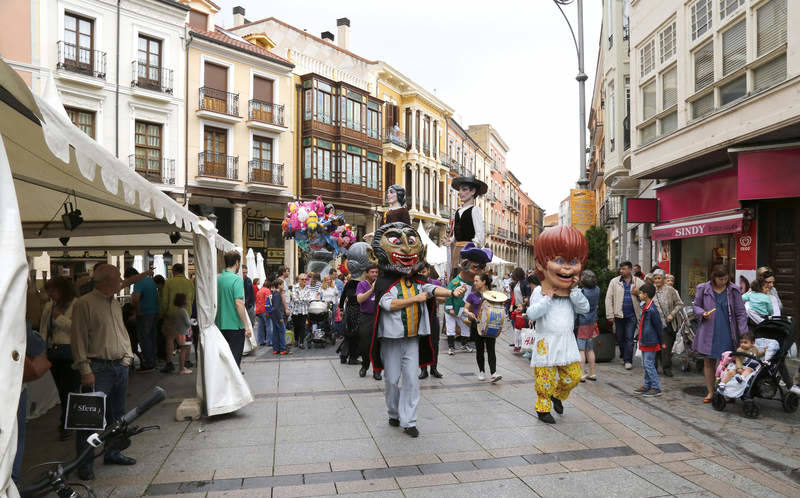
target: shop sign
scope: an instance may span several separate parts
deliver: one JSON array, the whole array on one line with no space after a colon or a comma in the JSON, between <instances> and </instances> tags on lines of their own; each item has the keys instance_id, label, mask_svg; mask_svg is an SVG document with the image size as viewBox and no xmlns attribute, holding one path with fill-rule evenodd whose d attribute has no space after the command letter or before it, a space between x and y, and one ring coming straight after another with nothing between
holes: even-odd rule
<instances>
[{"instance_id":1,"label":"shop sign","mask_svg":"<svg viewBox=\"0 0 800 498\"><path fill-rule=\"evenodd\" d=\"M653 240L666 240L717 235L728 233L737 233L742 231L742 214L736 214L721 217L694 221L690 222L670 223L665 225L657 226L653 229Z\"/></svg>"},{"instance_id":2,"label":"shop sign","mask_svg":"<svg viewBox=\"0 0 800 498\"><path fill-rule=\"evenodd\" d=\"M757 239L756 220L752 220L745 226L745 230L735 236L736 242L736 270L755 270L757 264L756 260L757 244Z\"/></svg>"},{"instance_id":3,"label":"shop sign","mask_svg":"<svg viewBox=\"0 0 800 498\"><path fill-rule=\"evenodd\" d=\"M591 190L575 189L571 189L570 194L570 223L572 227L578 230L584 235L588 229L595 224L595 192Z\"/></svg>"}]
</instances>

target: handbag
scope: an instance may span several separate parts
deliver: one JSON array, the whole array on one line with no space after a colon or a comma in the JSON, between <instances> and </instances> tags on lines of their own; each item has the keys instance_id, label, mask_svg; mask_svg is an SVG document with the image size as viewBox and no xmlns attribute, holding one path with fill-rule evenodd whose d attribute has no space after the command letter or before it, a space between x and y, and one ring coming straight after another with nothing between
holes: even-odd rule
<instances>
[{"instance_id":1,"label":"handbag","mask_svg":"<svg viewBox=\"0 0 800 498\"><path fill-rule=\"evenodd\" d=\"M535 330L532 328L523 328L520 333L521 341L521 350L525 352L532 351L534 346L535 340Z\"/></svg>"},{"instance_id":2,"label":"handbag","mask_svg":"<svg viewBox=\"0 0 800 498\"><path fill-rule=\"evenodd\" d=\"M341 309L338 307L336 307L334 313L334 322L338 322L337 323L342 321L342 316Z\"/></svg>"},{"instance_id":3,"label":"handbag","mask_svg":"<svg viewBox=\"0 0 800 498\"><path fill-rule=\"evenodd\" d=\"M47 356L48 360L52 363L56 361L73 361L72 349L70 344L51 344L47 351Z\"/></svg>"},{"instance_id":4,"label":"handbag","mask_svg":"<svg viewBox=\"0 0 800 498\"><path fill-rule=\"evenodd\" d=\"M106 394L102 392L90 392L86 393L68 393L67 407L65 419L64 428L68 430L80 430L101 431L105 429L106 423L105 415L106 411Z\"/></svg>"}]
</instances>

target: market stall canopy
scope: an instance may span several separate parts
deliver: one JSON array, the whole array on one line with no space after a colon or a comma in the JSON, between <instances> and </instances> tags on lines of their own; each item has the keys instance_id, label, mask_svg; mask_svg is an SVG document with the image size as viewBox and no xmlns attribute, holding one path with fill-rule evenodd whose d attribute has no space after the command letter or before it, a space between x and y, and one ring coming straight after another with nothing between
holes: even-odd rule
<instances>
[{"instance_id":1,"label":"market stall canopy","mask_svg":"<svg viewBox=\"0 0 800 498\"><path fill-rule=\"evenodd\" d=\"M507 261L501 258L496 255L494 255L490 263L489 262L490 265L505 266L515 266L515 263Z\"/></svg>"}]
</instances>

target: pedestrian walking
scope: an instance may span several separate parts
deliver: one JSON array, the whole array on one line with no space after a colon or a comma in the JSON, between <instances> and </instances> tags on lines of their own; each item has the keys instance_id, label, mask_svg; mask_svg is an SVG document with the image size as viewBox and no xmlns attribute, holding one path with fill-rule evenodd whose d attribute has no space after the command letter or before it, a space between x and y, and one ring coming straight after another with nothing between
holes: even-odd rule
<instances>
[{"instance_id":1,"label":"pedestrian walking","mask_svg":"<svg viewBox=\"0 0 800 498\"><path fill-rule=\"evenodd\" d=\"M639 325L638 347L642 354L642 359L644 374L644 382L643 386L634 390L634 394L650 397L662 396L658 375L655 364L656 356L660 350L667 348L661 336L664 328L658 309L653 304L653 299L657 293L654 284L644 284L639 290L639 297L644 303Z\"/></svg>"},{"instance_id":2,"label":"pedestrian walking","mask_svg":"<svg viewBox=\"0 0 800 498\"><path fill-rule=\"evenodd\" d=\"M484 350L486 350L490 372L490 380L492 384L502 379L502 376L496 374L496 356L495 349L496 337L491 337L481 336L477 334L477 325L484 300L483 293L491 289L491 277L485 273L475 275L471 292L467 297L465 301L465 312L473 324L471 327L475 333L476 349L476 359L479 369L478 378L481 382L486 379L485 372L485 367Z\"/></svg>"},{"instance_id":3,"label":"pedestrian walking","mask_svg":"<svg viewBox=\"0 0 800 498\"><path fill-rule=\"evenodd\" d=\"M67 397L70 392L77 392L80 385L80 374L73 367L73 357L71 343L71 328L74 305L77 294L75 286L68 278L57 276L45 282L45 291L51 300L45 304L41 317L39 328L39 332L46 345L47 351L47 358L52 364L50 371L58 391L60 403L60 417L59 432L61 441L70 438L71 432L64 429L64 424L67 405Z\"/></svg>"},{"instance_id":4,"label":"pedestrian walking","mask_svg":"<svg viewBox=\"0 0 800 498\"><path fill-rule=\"evenodd\" d=\"M521 267L516 267L511 275L510 292L510 312L517 311L522 314L527 310L531 290L528 284L525 272ZM519 353L521 349L521 328L516 327L516 320L512 320L514 327L514 352Z\"/></svg>"},{"instance_id":5,"label":"pedestrian walking","mask_svg":"<svg viewBox=\"0 0 800 498\"><path fill-rule=\"evenodd\" d=\"M178 310L174 303L176 294L185 294L188 303L193 303L195 293L194 282L186 278L184 264L177 263L172 266L172 277L166 280L163 288L159 295L159 311L162 318L162 331L165 341L166 362L162 372L167 374L176 370L172 362L175 340L178 333L175 321ZM179 365L179 370L185 365Z\"/></svg>"},{"instance_id":6,"label":"pedestrian walking","mask_svg":"<svg viewBox=\"0 0 800 498\"><path fill-rule=\"evenodd\" d=\"M703 403L710 403L713 394L716 368L723 352L734 351L741 335L748 331L747 315L738 286L731 283L727 269L722 265L716 265L712 268L710 281L698 285L693 303L694 313L700 322L691 348L704 358L704 375L707 393Z\"/></svg>"},{"instance_id":7,"label":"pedestrian walking","mask_svg":"<svg viewBox=\"0 0 800 498\"><path fill-rule=\"evenodd\" d=\"M444 376L437 370L440 339L440 327L441 323L438 317L438 311L439 305L445 302L445 298L436 298L436 302L432 309L432 318L431 341L433 345L434 354L433 358L433 362L430 366L430 375L436 378L441 378ZM442 282L436 278L438 278L436 271L430 264L426 264L420 271L420 276L425 279L430 283L438 286L442 286ZM422 366L419 378L424 379L428 377L428 367Z\"/></svg>"},{"instance_id":8,"label":"pedestrian walking","mask_svg":"<svg viewBox=\"0 0 800 498\"><path fill-rule=\"evenodd\" d=\"M367 268L366 279L359 282L356 288L356 298L359 305L359 311L358 324L359 332L358 339L362 362L362 366L359 372L359 377L365 377L370 362L369 355L369 351L377 308L377 305L374 291L379 271L377 265L371 265ZM373 369L373 378L376 380L381 380L382 376L380 372Z\"/></svg>"},{"instance_id":9,"label":"pedestrian walking","mask_svg":"<svg viewBox=\"0 0 800 498\"><path fill-rule=\"evenodd\" d=\"M653 280L656 291L654 300L656 308L662 321L663 328L662 341L665 346L656 357L656 367L660 361L663 374L667 377L672 377L672 351L676 338L676 329L675 324L680 312L683 307L683 303L677 290L665 284L667 274L660 268L653 271Z\"/></svg>"},{"instance_id":10,"label":"pedestrian walking","mask_svg":"<svg viewBox=\"0 0 800 498\"><path fill-rule=\"evenodd\" d=\"M155 371L156 363L156 351L157 331L160 306L157 286L153 278L146 276L133 286L132 303L135 315L135 325L136 335L142 354L142 363L139 372L144 373ZM137 275L138 271L129 266L124 273L125 278Z\"/></svg>"},{"instance_id":11,"label":"pedestrian walking","mask_svg":"<svg viewBox=\"0 0 800 498\"><path fill-rule=\"evenodd\" d=\"M641 309L638 303L638 290L645 282L633 275L633 265L629 260L620 264L619 271L620 275L609 282L605 300L605 309L608 321L611 326L615 327L617 343L619 347L620 355L624 363L625 369L631 370L633 358L633 342L637 324L641 313Z\"/></svg>"},{"instance_id":12,"label":"pedestrian walking","mask_svg":"<svg viewBox=\"0 0 800 498\"><path fill-rule=\"evenodd\" d=\"M580 380L582 383L586 380L596 381L595 362L594 340L599 334L597 322L598 318L598 307L600 295L600 290L597 284L597 278L594 272L590 270L583 270L581 277L581 291L586 298L589 304L589 311L578 315L578 322L577 343L581 358L581 362L582 374ZM589 370L588 374L582 369L588 360Z\"/></svg>"},{"instance_id":13,"label":"pedestrian walking","mask_svg":"<svg viewBox=\"0 0 800 498\"><path fill-rule=\"evenodd\" d=\"M308 310L310 302L317 298L315 293L312 288L308 286L309 278L307 274L303 273L297 277L297 283L292 292L292 306L291 310L295 341L300 349L305 349L306 344L311 339L306 337L307 333Z\"/></svg>"},{"instance_id":14,"label":"pedestrian walking","mask_svg":"<svg viewBox=\"0 0 800 498\"><path fill-rule=\"evenodd\" d=\"M351 279L343 286L343 291L339 299L339 308L343 316L342 327L342 334L344 338L338 349L341 364L359 365L358 357L360 353L359 342L359 304L357 300L357 287L361 280ZM362 376L366 375L366 370Z\"/></svg>"},{"instance_id":15,"label":"pedestrian walking","mask_svg":"<svg viewBox=\"0 0 800 498\"><path fill-rule=\"evenodd\" d=\"M248 268L246 264L241 266L242 277L244 288L244 297L245 307L251 326L255 326L255 291L253 281L248 276Z\"/></svg>"},{"instance_id":16,"label":"pedestrian walking","mask_svg":"<svg viewBox=\"0 0 800 498\"><path fill-rule=\"evenodd\" d=\"M229 346L236 364L240 366L244 348L245 339L252 336L252 327L245 306L245 289L242 278L238 274L241 261L241 254L235 250L227 252L223 255L225 269L217 276L217 307L216 324Z\"/></svg>"},{"instance_id":17,"label":"pedestrian walking","mask_svg":"<svg viewBox=\"0 0 800 498\"><path fill-rule=\"evenodd\" d=\"M266 282L256 293L255 300L256 323L257 341L260 346L271 345L272 331L272 321L269 316L272 311L272 292Z\"/></svg>"},{"instance_id":18,"label":"pedestrian walking","mask_svg":"<svg viewBox=\"0 0 800 498\"><path fill-rule=\"evenodd\" d=\"M193 373L186 365L191 347L192 329L192 322L189 314L186 294L178 293L175 298L174 304L177 309L175 320L175 325L177 333L175 339L179 348L179 362L178 373L184 375Z\"/></svg>"},{"instance_id":19,"label":"pedestrian walking","mask_svg":"<svg viewBox=\"0 0 800 498\"><path fill-rule=\"evenodd\" d=\"M272 336L271 341L274 355L278 354L283 355L291 354L286 345L286 318L288 315L288 307L284 299L283 280L277 277L271 284L272 310L268 316L272 324Z\"/></svg>"}]
</instances>

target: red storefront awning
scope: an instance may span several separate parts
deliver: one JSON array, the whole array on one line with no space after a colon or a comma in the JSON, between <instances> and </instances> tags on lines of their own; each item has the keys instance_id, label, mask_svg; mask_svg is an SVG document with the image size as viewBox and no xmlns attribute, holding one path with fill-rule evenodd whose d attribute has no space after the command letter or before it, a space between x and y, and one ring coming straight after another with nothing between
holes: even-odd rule
<instances>
[{"instance_id":1,"label":"red storefront awning","mask_svg":"<svg viewBox=\"0 0 800 498\"><path fill-rule=\"evenodd\" d=\"M681 219L666 224L658 225L653 228L652 235L652 240L666 240L708 236L729 233L738 233L742 231L743 212L722 212L702 217Z\"/></svg>"}]
</instances>

